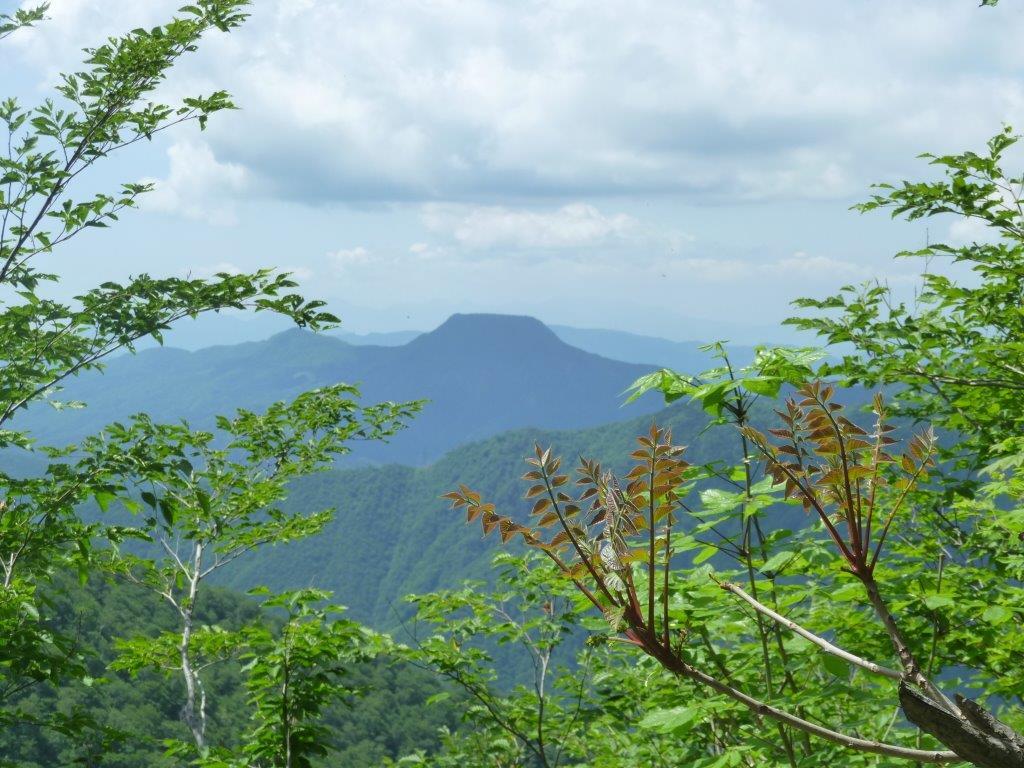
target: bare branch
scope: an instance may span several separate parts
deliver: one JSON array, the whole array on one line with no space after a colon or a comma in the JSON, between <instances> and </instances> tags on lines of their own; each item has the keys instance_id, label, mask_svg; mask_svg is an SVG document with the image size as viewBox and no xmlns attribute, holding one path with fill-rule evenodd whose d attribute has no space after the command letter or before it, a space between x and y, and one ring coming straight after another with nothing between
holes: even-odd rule
<instances>
[{"instance_id":1,"label":"bare branch","mask_svg":"<svg viewBox=\"0 0 1024 768\"><path fill-rule=\"evenodd\" d=\"M961 762L962 758L952 751L921 750L850 736L813 723L758 700L730 686L675 657L669 657L662 662L669 669L679 675L700 683L743 704L753 712L778 721L823 739L858 751L917 761L921 763L938 764Z\"/></svg>"},{"instance_id":2,"label":"bare branch","mask_svg":"<svg viewBox=\"0 0 1024 768\"><path fill-rule=\"evenodd\" d=\"M955 716L960 714L957 706L930 681L921 668L881 595L873 576L867 575L861 577L871 604L888 634L905 670L906 679L912 682L928 694L935 703Z\"/></svg>"},{"instance_id":3,"label":"bare branch","mask_svg":"<svg viewBox=\"0 0 1024 768\"><path fill-rule=\"evenodd\" d=\"M737 585L727 582L720 582L716 580L720 587L742 599L759 613L769 618L811 642L826 652L852 664L873 673L895 680L900 680L904 677L901 672L870 661L842 649L774 611L756 600Z\"/></svg>"}]
</instances>

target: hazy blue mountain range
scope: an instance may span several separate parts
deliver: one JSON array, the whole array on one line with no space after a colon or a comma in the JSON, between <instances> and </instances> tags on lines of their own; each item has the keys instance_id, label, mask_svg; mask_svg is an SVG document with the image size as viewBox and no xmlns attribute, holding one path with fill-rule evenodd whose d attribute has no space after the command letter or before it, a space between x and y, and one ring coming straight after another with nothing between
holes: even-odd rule
<instances>
[{"instance_id":1,"label":"hazy blue mountain range","mask_svg":"<svg viewBox=\"0 0 1024 768\"><path fill-rule=\"evenodd\" d=\"M612 359L637 363L651 363L682 372L695 374L719 364L710 352L701 349L706 343L699 341L676 341L619 331L603 329L585 329L566 326L554 325L551 328L559 338L568 344ZM754 350L752 346L728 344L728 351L733 362L741 366L753 360Z\"/></svg>"},{"instance_id":2,"label":"hazy blue mountain range","mask_svg":"<svg viewBox=\"0 0 1024 768\"><path fill-rule=\"evenodd\" d=\"M351 344L358 345L399 346L406 344L425 333L421 331L406 330L390 332L373 332L361 334L343 331L334 331L333 335Z\"/></svg>"},{"instance_id":3,"label":"hazy blue mountain range","mask_svg":"<svg viewBox=\"0 0 1024 768\"><path fill-rule=\"evenodd\" d=\"M711 354L701 349L706 343L701 341L676 341L609 329L589 329L560 325L548 325L550 329L564 342L579 349L619 361L654 365L691 373L698 373L716 364ZM423 332L411 331L359 334L338 331L333 334L353 345L367 345L396 346L409 343ZM735 362L742 366L753 359L754 347L729 344L729 352Z\"/></svg>"},{"instance_id":4,"label":"hazy blue mountain range","mask_svg":"<svg viewBox=\"0 0 1024 768\"><path fill-rule=\"evenodd\" d=\"M693 340L677 341L659 337L608 329L582 328L573 326L549 324L549 328L563 341L582 350L620 361L648 364L699 373L710 365L710 355L699 350L707 341L720 338L750 338L750 332L735 335L697 326L685 330ZM284 319L267 315L246 315L237 317L228 315L181 321L165 334L165 346L195 351L212 346L230 345L254 341L263 341L278 333L288 330L288 323ZM330 331L330 335L354 345L399 346L406 344L427 332L412 329L384 332L355 333L347 330L343 324L341 329ZM730 351L738 361L747 361L752 354L753 346L730 343ZM143 345L147 348L158 346L152 343ZM814 342L809 339L802 343L809 344Z\"/></svg>"},{"instance_id":5,"label":"hazy blue mountain range","mask_svg":"<svg viewBox=\"0 0 1024 768\"><path fill-rule=\"evenodd\" d=\"M811 344L814 340L798 338L797 332L783 326L751 326L691 318L666 328L654 336L620 331L548 324L565 341L582 349L617 359L638 362L654 362L664 365L672 364L679 347L694 349L703 341L727 339L742 345L764 343ZM164 334L166 346L190 350L264 340L291 327L286 319L268 313L224 312L204 315L194 320L186 319L177 323ZM385 346L395 346L407 343L426 331L414 329L379 332L352 332L344 321L341 327L330 334L356 345L371 344ZM636 348L656 350L663 357L636 359ZM615 349L624 350L625 358L608 352ZM685 341L671 341L661 336L672 336ZM143 343L146 348L158 346L155 342Z\"/></svg>"},{"instance_id":6,"label":"hazy blue mountain range","mask_svg":"<svg viewBox=\"0 0 1024 768\"><path fill-rule=\"evenodd\" d=\"M110 422L144 410L159 420L185 419L197 426L208 426L215 414L232 412L237 407L258 408L318 386L342 382L360 384L365 401L426 399L430 401L411 427L388 444L358 444L357 457L363 462L395 462L418 465L434 460L458 445L520 427L573 429L606 423L653 411L661 405L654 394L624 408L622 392L633 380L657 366L615 361L570 346L534 318L496 315L454 315L437 329L400 346L353 345L335 337L292 329L264 341L190 351L170 348L150 349L112 359L104 373L88 373L70 381L57 398L87 402L86 409L55 411L42 404L17 419L15 425L27 427L43 443L62 444L97 431Z\"/></svg>"}]
</instances>

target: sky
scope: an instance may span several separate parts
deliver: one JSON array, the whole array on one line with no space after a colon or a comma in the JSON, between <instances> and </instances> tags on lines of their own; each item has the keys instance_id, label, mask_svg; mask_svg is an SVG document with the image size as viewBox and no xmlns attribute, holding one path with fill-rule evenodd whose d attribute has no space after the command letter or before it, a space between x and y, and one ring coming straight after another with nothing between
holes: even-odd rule
<instances>
[{"instance_id":1,"label":"sky","mask_svg":"<svg viewBox=\"0 0 1024 768\"><path fill-rule=\"evenodd\" d=\"M255 0L250 21L229 35L215 33L173 71L161 94L166 100L226 88L241 109L214 117L205 133L186 125L108 162L82 183L100 188L145 178L157 188L115 227L81 236L53 259L71 289L136 273L198 275L268 266L292 270L307 295L325 299L351 332L433 328L454 311L532 314L550 323L617 329L678 339L790 340L779 326L797 296L827 296L840 285L878 279L911 296L921 265L892 255L930 240L966 242L985 234L954 220L906 223L850 210L878 182L931 178L936 172L916 155L977 149L1006 122L1024 127L1024 5L1006 0L996 8L979 8L973 0L750 1L746 0ZM130 28L156 24L172 16L181 0L51 0L50 21L0 44L3 91L31 104L50 96L58 72L76 68L82 48Z\"/></svg>"}]
</instances>

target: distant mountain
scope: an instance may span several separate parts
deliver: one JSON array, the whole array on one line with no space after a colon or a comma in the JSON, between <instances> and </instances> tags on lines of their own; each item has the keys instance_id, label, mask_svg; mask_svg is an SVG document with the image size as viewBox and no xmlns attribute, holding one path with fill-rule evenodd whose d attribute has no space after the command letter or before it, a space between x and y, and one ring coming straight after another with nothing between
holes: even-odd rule
<instances>
[{"instance_id":1,"label":"distant mountain","mask_svg":"<svg viewBox=\"0 0 1024 768\"><path fill-rule=\"evenodd\" d=\"M718 364L712 354L701 349L706 343L699 341L676 341L619 331L603 329L586 329L557 325L550 327L561 340L571 345L612 359L635 363L650 363L687 373L698 373ZM727 348L734 364L744 365L753 360L754 350L752 346L735 345L729 344Z\"/></svg>"},{"instance_id":2,"label":"distant mountain","mask_svg":"<svg viewBox=\"0 0 1024 768\"><path fill-rule=\"evenodd\" d=\"M614 360L671 368L679 371L697 373L716 364L712 354L701 349L706 343L702 341L678 341L615 330L582 328L562 325L548 325L557 337L571 346ZM392 332L359 334L337 331L332 334L354 345L397 346L408 343L423 333L409 330ZM729 344L728 348L734 362L742 366L753 359L754 347Z\"/></svg>"},{"instance_id":3,"label":"distant mountain","mask_svg":"<svg viewBox=\"0 0 1024 768\"><path fill-rule=\"evenodd\" d=\"M420 331L404 330L391 332L373 332L362 334L340 331L336 331L331 334L353 345L400 346L408 343L424 333Z\"/></svg>"},{"instance_id":4,"label":"distant mountain","mask_svg":"<svg viewBox=\"0 0 1024 768\"><path fill-rule=\"evenodd\" d=\"M623 389L654 366L615 361L569 346L534 318L496 315L454 315L437 329L400 346L356 346L333 337L292 329L262 342L213 347L193 352L165 347L111 359L105 374L89 373L69 382L60 399L87 402L86 409L56 412L42 404L17 419L16 426L27 426L43 443L58 444L77 439L140 410L162 420L186 419L197 426L210 424L214 414L232 412L236 407L258 408L313 387L342 382L360 384L365 401L427 399L431 400L411 427L388 444L360 443L357 458L363 462L395 462L420 465L436 459L453 447L510 429L526 427L574 429L620 420L657 409L660 401L652 395L623 409Z\"/></svg>"},{"instance_id":5,"label":"distant mountain","mask_svg":"<svg viewBox=\"0 0 1024 768\"><path fill-rule=\"evenodd\" d=\"M655 363L667 367L691 361L691 354L702 360L698 348L707 341L727 338L736 344L737 355L745 346L749 351L752 343L782 343L804 345L815 343L815 339L784 327L757 327L690 319L675 328L688 339L684 341L675 341L660 337L614 330L548 324L563 341L581 349L628 362ZM196 319L182 319L163 335L167 347L196 350L216 345L228 345L265 340L290 328L289 320L271 313L231 312L206 314ZM422 330L405 329L396 331L353 333L345 325L329 334L355 345L400 346L423 334ZM143 349L159 346L156 342L142 342Z\"/></svg>"},{"instance_id":6,"label":"distant mountain","mask_svg":"<svg viewBox=\"0 0 1024 768\"><path fill-rule=\"evenodd\" d=\"M572 346L615 360L667 367L682 371L699 372L713 364L711 355L699 349L706 343L700 340L680 341L609 329L598 329L561 325L548 325L562 341ZM196 350L215 345L224 345L266 340L275 334L288 330L288 322L279 317L267 316L224 315L181 321L165 334L165 346L190 350ZM327 334L357 346L402 346L423 335L424 331L408 330L385 332L354 333L343 329ZM742 363L752 358L753 347L729 344L729 348L736 361ZM143 346L148 349L159 345L148 343Z\"/></svg>"}]
</instances>

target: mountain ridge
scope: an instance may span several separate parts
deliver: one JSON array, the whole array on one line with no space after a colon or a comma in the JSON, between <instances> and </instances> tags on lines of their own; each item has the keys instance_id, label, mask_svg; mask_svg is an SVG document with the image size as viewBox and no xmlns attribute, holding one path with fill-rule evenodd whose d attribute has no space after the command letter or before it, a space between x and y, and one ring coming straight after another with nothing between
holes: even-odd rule
<instances>
[{"instance_id":1,"label":"mountain ridge","mask_svg":"<svg viewBox=\"0 0 1024 768\"><path fill-rule=\"evenodd\" d=\"M56 412L40 405L17 418L14 426L28 428L44 444L64 444L96 432L109 423L143 410L160 421L186 420L198 427L210 427L214 414L232 414L236 408L258 409L311 388L344 382L361 386L362 402L429 400L420 416L388 443L360 443L349 462L426 464L461 444L520 427L575 429L621 420L657 409L661 405L653 395L623 408L622 392L634 380L656 366L611 360L570 346L534 317L501 315L455 315L436 329L400 346L356 346L336 337L292 328L264 340L188 351L172 348L149 349L111 359L104 374L90 372L70 381L58 399L84 401L88 408Z\"/></svg>"}]
</instances>

